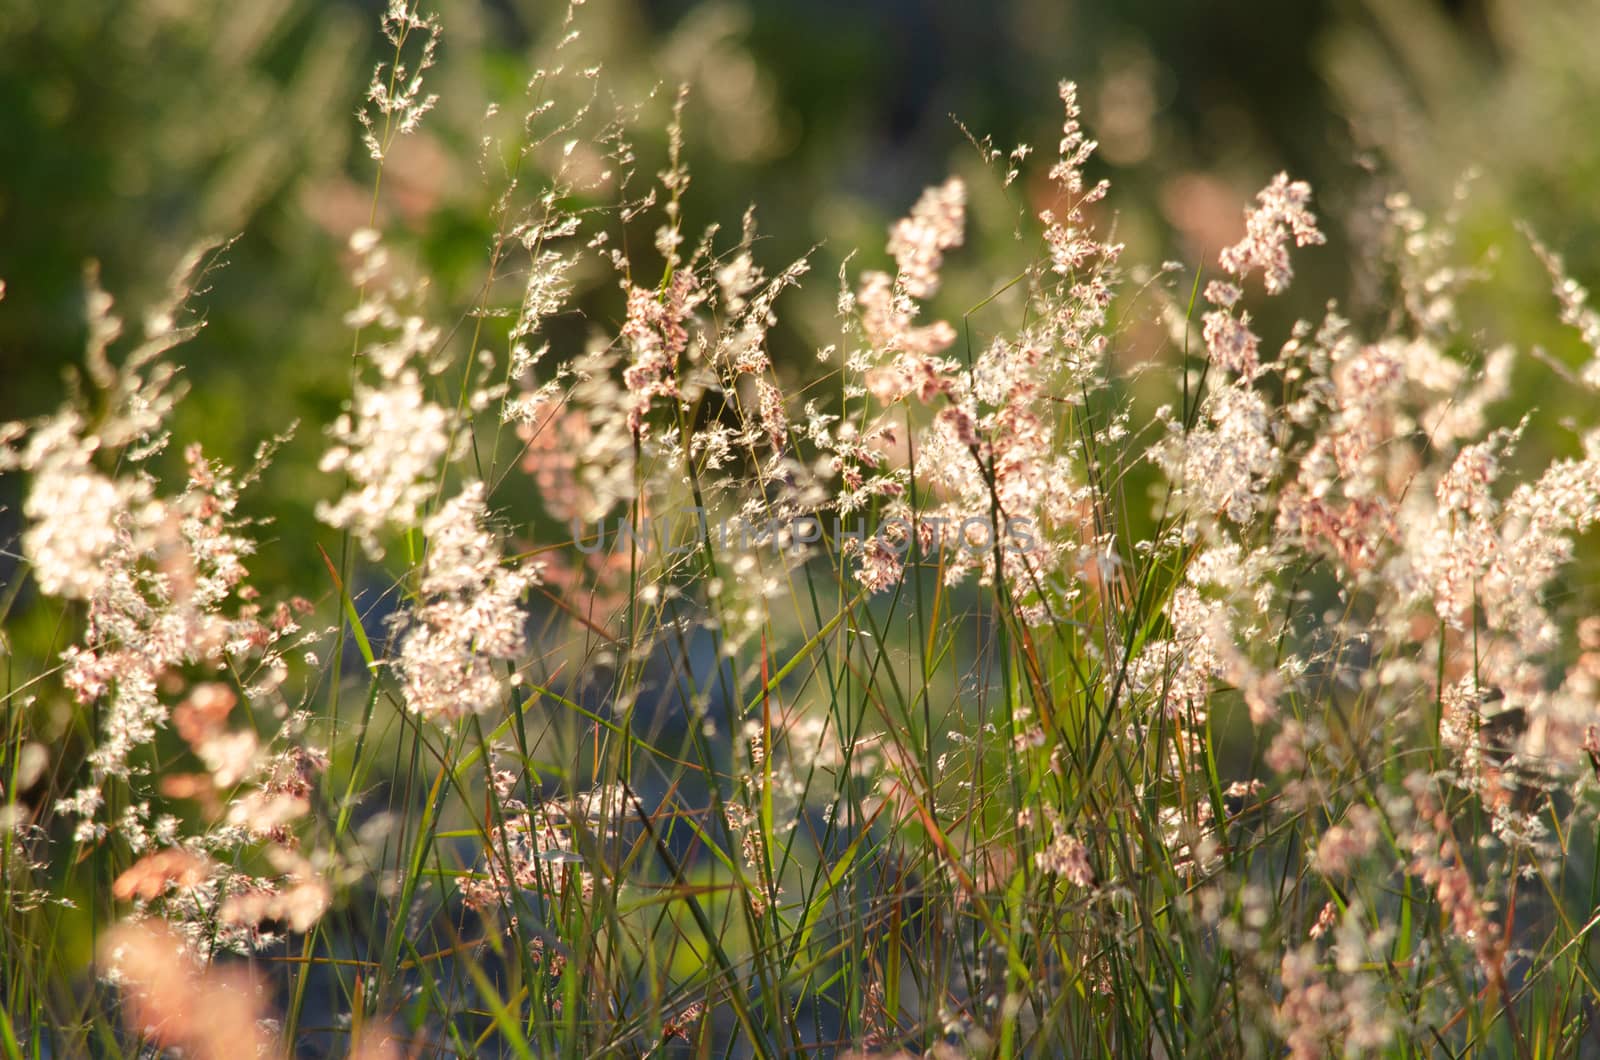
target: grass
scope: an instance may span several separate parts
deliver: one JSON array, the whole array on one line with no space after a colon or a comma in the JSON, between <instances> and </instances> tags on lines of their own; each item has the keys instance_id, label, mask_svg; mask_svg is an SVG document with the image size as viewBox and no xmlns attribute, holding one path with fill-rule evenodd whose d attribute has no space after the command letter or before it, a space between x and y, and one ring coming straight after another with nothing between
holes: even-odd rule
<instances>
[{"instance_id":1,"label":"grass","mask_svg":"<svg viewBox=\"0 0 1600 1060\"><path fill-rule=\"evenodd\" d=\"M842 276L836 339L802 380L775 366L767 343L807 265L762 263L753 218L737 237L683 233L681 139L652 183L585 72L554 66L532 81L517 139L489 142L503 191L477 303L448 329L431 326L425 285L375 230L352 239L351 395L324 457L326 537L310 601L259 599L245 567L270 536L235 510L251 480L187 449L181 484L163 460L176 388L165 358L201 318L202 254L133 348L91 276L87 373L59 414L0 433L0 470L24 476L22 563L2 594L6 628L0 1047L6 1057L189 1055L520 1056L1584 1055L1595 991L1599 644L1579 546L1600 508L1600 434L1575 424L1582 451L1521 475L1522 423L1496 361L1448 310L1479 277L1437 263L1450 233L1398 200L1383 211L1393 311L1358 326L1330 311L1269 344L1249 315L1290 282L1289 254L1322 241L1304 184L1269 182L1216 269L1139 271L1092 222L1101 198L1070 85L1048 209L1025 210L1008 260L964 260L966 212L1003 199L1015 164L981 142L974 175L931 188L889 238L893 271ZM438 24L399 4L383 22L395 53L374 79L366 119L376 205L389 149L431 109L424 85ZM616 313L570 344L574 276L603 267L623 289ZM1541 245L1566 322L1588 335L1581 292Z\"/></svg>"}]
</instances>

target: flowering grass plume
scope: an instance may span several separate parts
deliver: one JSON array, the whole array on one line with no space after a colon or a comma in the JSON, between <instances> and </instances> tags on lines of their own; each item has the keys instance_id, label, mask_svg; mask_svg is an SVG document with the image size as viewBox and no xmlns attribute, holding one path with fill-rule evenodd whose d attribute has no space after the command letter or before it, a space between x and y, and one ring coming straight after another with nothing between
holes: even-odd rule
<instances>
[{"instance_id":1,"label":"flowering grass plume","mask_svg":"<svg viewBox=\"0 0 1600 1060\"><path fill-rule=\"evenodd\" d=\"M349 387L306 473L324 540L301 595L272 600L251 584L251 564L278 544L248 503L273 441L243 475L171 435L184 389L171 352L197 333L205 251L190 258L134 343L90 271L85 372L73 397L51 416L0 427L0 471L17 477L20 568L5 593L6 756L0 764L0 891L9 925L0 974L0 1045L11 1055L736 1055L740 1056L1401 1055L1416 1041L1452 1054L1576 1055L1597 995L1591 951L1600 799L1600 619L1587 581L1600 496L1600 425L1574 421L1563 452L1513 382L1534 371L1594 382L1600 323L1557 253L1532 241L1586 361L1575 371L1466 326L1460 304L1494 273L1456 264L1453 224L1392 193L1366 222L1383 236L1383 313L1321 305L1312 318L1281 325L1325 268L1333 224L1305 181L1271 176L1214 260L1142 269L1116 232L1074 85L1062 83L1056 157L1034 168L1027 147L934 177L809 319L812 259L769 261L753 209L735 232L688 230L683 94L617 107L581 54L582 4L572 3L519 106L486 109L480 146L493 232L467 296L433 284L378 213L349 240ZM440 20L398 1L381 15L393 56L375 73L360 120L375 185L442 101L422 81L443 47ZM1014 244L989 245L989 214L1009 187L1033 189ZM669 130L656 159L634 140L656 120Z\"/></svg>"}]
</instances>

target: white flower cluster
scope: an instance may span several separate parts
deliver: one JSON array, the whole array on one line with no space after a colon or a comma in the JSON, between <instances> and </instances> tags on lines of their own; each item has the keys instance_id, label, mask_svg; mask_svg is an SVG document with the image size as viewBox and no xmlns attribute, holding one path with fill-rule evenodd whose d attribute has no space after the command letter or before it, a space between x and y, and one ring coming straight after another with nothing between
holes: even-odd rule
<instances>
[{"instance_id":1,"label":"white flower cluster","mask_svg":"<svg viewBox=\"0 0 1600 1060\"><path fill-rule=\"evenodd\" d=\"M962 245L965 217L966 189L960 178L951 177L942 186L927 188L907 216L892 227L888 250L896 260L900 280L908 294L916 298L926 298L937 289L944 251Z\"/></svg>"},{"instance_id":2,"label":"white flower cluster","mask_svg":"<svg viewBox=\"0 0 1600 1060\"><path fill-rule=\"evenodd\" d=\"M110 574L105 561L117 546L122 534L150 521L150 485L144 476L129 476L114 481L92 465L98 444L74 411L64 411L35 433L20 458L18 467L34 475L22 509L29 525L21 540L40 590L46 595L79 600L92 599Z\"/></svg>"},{"instance_id":3,"label":"white flower cluster","mask_svg":"<svg viewBox=\"0 0 1600 1060\"><path fill-rule=\"evenodd\" d=\"M425 718L444 719L488 711L502 700L508 681L494 669L495 662L515 659L525 647L525 615L519 600L534 578L533 570L503 566L497 538L483 526L486 515L483 484L474 482L470 484L424 524L430 547L421 582L422 604L415 610L403 641L398 662L408 709Z\"/></svg>"},{"instance_id":4,"label":"white flower cluster","mask_svg":"<svg viewBox=\"0 0 1600 1060\"><path fill-rule=\"evenodd\" d=\"M325 452L318 467L325 472L343 472L348 478L346 493L335 501L318 503L316 517L332 527L353 531L371 557L382 558L381 533L390 526L415 527L445 463L454 457L459 447L454 412L428 399L420 367L431 374L444 366L434 359L440 333L416 315L400 312L395 306L411 296L410 288L398 280L382 286L376 282L389 260L376 232L364 229L351 236L350 245L359 258L353 278L363 289L363 302L346 320L354 328L376 327L383 334L363 347L362 359L376 366L380 379L376 384L356 382L350 407L328 430L335 444Z\"/></svg>"},{"instance_id":5,"label":"white flower cluster","mask_svg":"<svg viewBox=\"0 0 1600 1060\"><path fill-rule=\"evenodd\" d=\"M353 530L371 556L381 557L383 551L377 536L389 525L412 526L434 489L433 479L445 459L451 455L451 414L425 397L421 380L409 369L380 388L357 384L351 411L339 417L329 432L336 444L324 453L319 468L326 472L345 471L352 486L337 502L318 504L317 517L332 527Z\"/></svg>"}]
</instances>

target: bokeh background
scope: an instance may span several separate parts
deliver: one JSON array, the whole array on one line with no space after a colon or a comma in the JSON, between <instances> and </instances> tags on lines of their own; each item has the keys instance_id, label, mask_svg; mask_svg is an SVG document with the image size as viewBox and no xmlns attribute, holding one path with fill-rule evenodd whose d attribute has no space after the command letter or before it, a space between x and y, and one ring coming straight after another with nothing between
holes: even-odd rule
<instances>
[{"instance_id":1,"label":"bokeh background","mask_svg":"<svg viewBox=\"0 0 1600 1060\"><path fill-rule=\"evenodd\" d=\"M688 226L736 225L747 206L756 204L769 265L812 251L814 270L773 342L781 370L803 384L827 335L806 332L808 319L829 323L841 260L859 246L858 266L881 254L885 228L929 184L979 165L961 126L1005 149L1026 140L1047 158L1059 134L1058 78L1078 80L1099 154L1094 169L1115 187L1104 212L1137 260L1206 265L1240 231L1243 204L1279 168L1312 182L1333 243L1302 260L1297 302L1274 308L1287 320L1337 296L1356 315L1381 312L1381 295L1363 282L1373 203L1402 186L1428 211L1461 213L1461 261L1491 266L1495 278L1467 308L1487 348L1508 338L1577 361L1577 337L1559 326L1547 279L1513 226L1524 221L1564 254L1577 277L1600 281L1600 63L1600 3L1418 0L1268 2L869 0L591 0L580 12L581 60L603 63L609 98L639 108L636 138L645 174L658 164L675 85L687 83ZM159 294L184 248L205 234L236 238L202 303L210 326L177 354L192 387L175 429L235 465L292 422L328 423L347 394L349 337L339 319L353 299L343 275L343 240L371 209L372 170L353 118L382 49L376 0L148 0L23 3L0 4L0 270L0 422L52 410L84 345L83 266L92 259L129 319ZM526 0L460 0L445 6L440 66L429 75L441 106L391 159L377 206L380 223L432 279L441 324L459 320L482 278L494 190L477 168L485 103L517 100L531 71L548 60L566 5ZM335 486L313 471L324 438L304 427L247 504L277 521L253 573L263 588L308 589L318 578L312 505ZM975 227L957 268L989 268L1015 253L1003 208ZM616 284L600 270L583 277L578 303L592 322L616 318ZM0 541L15 542L17 482L0 484ZM1550 424L1575 411L1545 377L1537 399ZM1530 461L1575 443L1552 428ZM1037 209L1025 180L1002 207Z\"/></svg>"}]
</instances>

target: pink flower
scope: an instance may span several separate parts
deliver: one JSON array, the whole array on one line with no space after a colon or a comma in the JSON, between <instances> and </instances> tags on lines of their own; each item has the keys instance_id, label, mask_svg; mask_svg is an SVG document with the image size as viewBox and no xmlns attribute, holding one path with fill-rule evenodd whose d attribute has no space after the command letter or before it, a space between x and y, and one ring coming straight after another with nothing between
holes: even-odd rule
<instances>
[{"instance_id":1,"label":"pink flower","mask_svg":"<svg viewBox=\"0 0 1600 1060\"><path fill-rule=\"evenodd\" d=\"M1287 288L1293 274L1286 245L1291 236L1298 247L1325 244L1325 238L1318 228L1315 216L1308 209L1311 193L1310 185L1302 181L1290 182L1286 173L1281 173L1256 196L1261 206L1247 215L1247 233L1239 243L1220 252L1220 263L1225 270L1242 280L1257 268L1262 269L1265 288L1269 294L1276 294Z\"/></svg>"}]
</instances>

